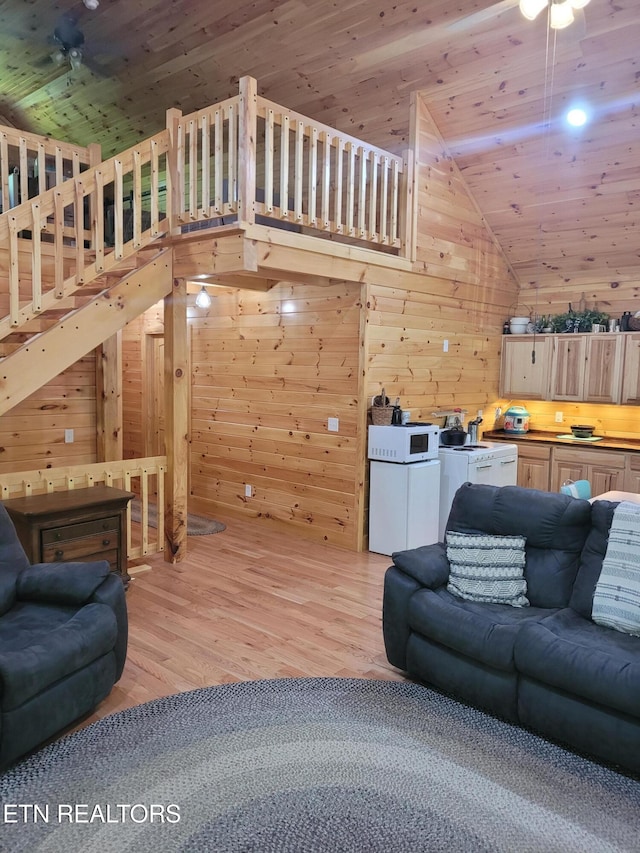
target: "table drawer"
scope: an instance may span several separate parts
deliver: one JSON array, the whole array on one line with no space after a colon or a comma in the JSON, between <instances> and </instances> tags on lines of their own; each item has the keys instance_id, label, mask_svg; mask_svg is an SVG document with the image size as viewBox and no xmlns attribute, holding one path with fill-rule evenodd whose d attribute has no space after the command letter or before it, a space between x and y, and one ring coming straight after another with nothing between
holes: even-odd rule
<instances>
[{"instance_id":1,"label":"table drawer","mask_svg":"<svg viewBox=\"0 0 640 853\"><path fill-rule=\"evenodd\" d=\"M79 561L84 560L88 555L99 555L105 552L118 549L118 531L110 531L75 539L53 543L42 547L42 562ZM94 559L100 559L103 557L97 556Z\"/></svg>"},{"instance_id":2,"label":"table drawer","mask_svg":"<svg viewBox=\"0 0 640 853\"><path fill-rule=\"evenodd\" d=\"M59 527L42 530L42 543L44 547L50 544L85 537L94 534L98 535L104 532L113 531L117 531L119 527L119 520L118 516L113 516L102 519L98 519L66 525Z\"/></svg>"}]
</instances>

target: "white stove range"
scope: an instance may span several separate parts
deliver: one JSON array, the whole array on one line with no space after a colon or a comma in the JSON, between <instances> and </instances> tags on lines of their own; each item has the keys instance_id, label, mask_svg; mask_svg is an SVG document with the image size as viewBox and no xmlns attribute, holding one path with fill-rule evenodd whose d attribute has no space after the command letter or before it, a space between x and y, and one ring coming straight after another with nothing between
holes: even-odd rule
<instances>
[{"instance_id":1,"label":"white stove range","mask_svg":"<svg viewBox=\"0 0 640 853\"><path fill-rule=\"evenodd\" d=\"M439 541L444 541L444 532L454 496L458 488L465 482L477 483L500 486L517 484L517 445L500 442L481 442L475 445L465 445L458 447L439 447L439 457L441 468L439 526Z\"/></svg>"}]
</instances>

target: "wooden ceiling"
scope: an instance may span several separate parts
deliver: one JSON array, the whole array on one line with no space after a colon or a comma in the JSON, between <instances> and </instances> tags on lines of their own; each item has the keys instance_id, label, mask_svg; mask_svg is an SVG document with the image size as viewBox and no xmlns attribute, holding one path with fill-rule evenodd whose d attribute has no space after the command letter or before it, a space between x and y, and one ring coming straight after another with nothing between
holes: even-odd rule
<instances>
[{"instance_id":1,"label":"wooden ceiling","mask_svg":"<svg viewBox=\"0 0 640 853\"><path fill-rule=\"evenodd\" d=\"M379 0L117 0L102 0L95 12L72 0L0 0L1 117L18 127L81 144L98 141L106 157L163 128L166 108L177 107L186 113L236 93L240 75L256 76L261 95L396 152L408 146L410 92L420 91L440 133L524 289L538 281L547 294L597 290L640 281L640 60L640 0L593 0L570 28L547 35L546 13L533 23L522 18L515 0ZM85 38L86 63L75 72L50 60L54 46L48 42L61 13L74 9ZM591 121L580 130L569 130L560 117L576 99L591 111Z\"/></svg>"}]
</instances>

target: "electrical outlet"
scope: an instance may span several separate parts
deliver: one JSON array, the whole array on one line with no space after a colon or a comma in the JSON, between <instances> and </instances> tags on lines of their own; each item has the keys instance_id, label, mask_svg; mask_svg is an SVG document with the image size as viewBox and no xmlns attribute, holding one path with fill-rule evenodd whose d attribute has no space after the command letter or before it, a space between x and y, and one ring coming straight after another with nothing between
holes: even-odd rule
<instances>
[{"instance_id":1,"label":"electrical outlet","mask_svg":"<svg viewBox=\"0 0 640 853\"><path fill-rule=\"evenodd\" d=\"M495 408L495 419L497 420L502 414L502 408L499 406Z\"/></svg>"},{"instance_id":2,"label":"electrical outlet","mask_svg":"<svg viewBox=\"0 0 640 853\"><path fill-rule=\"evenodd\" d=\"M449 343L448 339L444 339L446 340L443 340L443 352L447 353L449 350Z\"/></svg>"},{"instance_id":3,"label":"electrical outlet","mask_svg":"<svg viewBox=\"0 0 640 853\"><path fill-rule=\"evenodd\" d=\"M253 495L253 489L252 485L248 484L245 484L245 497L250 499Z\"/></svg>"},{"instance_id":4,"label":"electrical outlet","mask_svg":"<svg viewBox=\"0 0 640 853\"><path fill-rule=\"evenodd\" d=\"M564 417L563 412L561 411L556 411L555 414L555 422L558 423L563 423Z\"/></svg>"},{"instance_id":5,"label":"electrical outlet","mask_svg":"<svg viewBox=\"0 0 640 853\"><path fill-rule=\"evenodd\" d=\"M73 443L74 441L74 430L72 429L65 429L64 432L64 439L65 443Z\"/></svg>"},{"instance_id":6,"label":"electrical outlet","mask_svg":"<svg viewBox=\"0 0 640 853\"><path fill-rule=\"evenodd\" d=\"M337 432L339 431L339 419L334 417L328 417L328 431Z\"/></svg>"}]
</instances>

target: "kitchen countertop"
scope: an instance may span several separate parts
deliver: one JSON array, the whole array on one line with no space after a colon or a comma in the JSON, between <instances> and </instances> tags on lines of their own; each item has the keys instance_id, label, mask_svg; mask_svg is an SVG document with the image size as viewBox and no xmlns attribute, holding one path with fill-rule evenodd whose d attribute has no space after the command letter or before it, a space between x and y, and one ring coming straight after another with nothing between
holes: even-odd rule
<instances>
[{"instance_id":1,"label":"kitchen countertop","mask_svg":"<svg viewBox=\"0 0 640 853\"><path fill-rule=\"evenodd\" d=\"M539 430L530 430L526 434L518 435L507 433L500 429L498 430L488 430L483 432L481 440L502 440L516 443L521 442L550 444L556 446L585 447L591 449L611 449L640 452L640 440L606 437L599 441L589 441L571 438L567 439L559 439L558 434Z\"/></svg>"}]
</instances>

